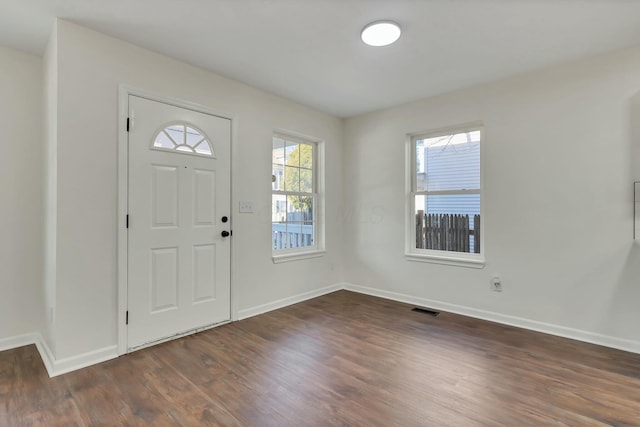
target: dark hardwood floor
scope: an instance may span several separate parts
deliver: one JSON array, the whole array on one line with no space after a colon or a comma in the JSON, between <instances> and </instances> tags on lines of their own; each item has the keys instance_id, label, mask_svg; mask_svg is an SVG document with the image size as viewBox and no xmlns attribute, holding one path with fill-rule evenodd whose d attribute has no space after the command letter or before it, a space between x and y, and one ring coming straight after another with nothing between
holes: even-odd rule
<instances>
[{"instance_id":1,"label":"dark hardwood floor","mask_svg":"<svg viewBox=\"0 0 640 427\"><path fill-rule=\"evenodd\" d=\"M412 306L344 291L339 292L127 355L105 363L49 379L34 345L0 353L0 426L203 426L207 425L244 426L414 426L528 426L561 425L583 426L616 425L640 426L640 355L619 351L447 313L434 317L411 310Z\"/></svg>"}]
</instances>

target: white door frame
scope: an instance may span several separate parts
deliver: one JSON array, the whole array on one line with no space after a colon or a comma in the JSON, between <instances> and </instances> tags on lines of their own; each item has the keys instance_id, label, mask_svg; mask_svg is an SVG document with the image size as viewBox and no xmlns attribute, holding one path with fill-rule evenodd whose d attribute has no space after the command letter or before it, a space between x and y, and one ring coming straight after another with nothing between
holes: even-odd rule
<instances>
[{"instance_id":1,"label":"white door frame","mask_svg":"<svg viewBox=\"0 0 640 427\"><path fill-rule=\"evenodd\" d=\"M234 208L237 204L233 183L236 182L235 171L235 164L237 145L237 118L233 115L219 111L203 105L165 96L139 89L126 85L119 85L118 114L118 165L117 222L117 322L117 337L118 355L127 354L127 327L126 323L128 278L128 231L126 227L126 216L128 212L128 163L129 159L128 150L128 138L127 125L129 96L133 95L151 100L224 118L231 120L231 157L230 161L231 203L231 225L233 229ZM231 267L230 299L231 321L237 320L237 306L234 282L235 274L235 246L232 238L231 245Z\"/></svg>"}]
</instances>

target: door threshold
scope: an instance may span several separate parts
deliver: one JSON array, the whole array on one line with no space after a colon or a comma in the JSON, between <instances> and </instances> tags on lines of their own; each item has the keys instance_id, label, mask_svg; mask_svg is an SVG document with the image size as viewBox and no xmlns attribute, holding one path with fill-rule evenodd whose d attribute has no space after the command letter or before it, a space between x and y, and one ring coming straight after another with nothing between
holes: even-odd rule
<instances>
[{"instance_id":1,"label":"door threshold","mask_svg":"<svg viewBox=\"0 0 640 427\"><path fill-rule=\"evenodd\" d=\"M231 320L225 320L223 321L189 330L184 332L182 332L166 337L155 340L138 346L132 347L127 348L127 354L162 343L178 339L220 326L231 323Z\"/></svg>"}]
</instances>

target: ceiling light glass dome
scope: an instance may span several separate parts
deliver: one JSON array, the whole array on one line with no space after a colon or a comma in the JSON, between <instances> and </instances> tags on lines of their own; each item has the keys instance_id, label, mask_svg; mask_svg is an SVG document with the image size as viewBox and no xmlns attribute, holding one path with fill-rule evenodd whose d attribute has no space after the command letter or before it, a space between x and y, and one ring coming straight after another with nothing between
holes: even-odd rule
<instances>
[{"instance_id":1,"label":"ceiling light glass dome","mask_svg":"<svg viewBox=\"0 0 640 427\"><path fill-rule=\"evenodd\" d=\"M392 21L377 21L367 25L361 32L361 38L364 43L368 45L378 47L390 45L399 39L401 34L400 26L396 23Z\"/></svg>"}]
</instances>

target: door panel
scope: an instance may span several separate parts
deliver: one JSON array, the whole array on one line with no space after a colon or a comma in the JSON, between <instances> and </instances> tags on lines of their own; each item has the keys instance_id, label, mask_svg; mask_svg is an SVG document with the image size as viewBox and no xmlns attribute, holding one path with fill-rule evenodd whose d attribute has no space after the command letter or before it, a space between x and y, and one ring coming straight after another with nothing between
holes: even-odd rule
<instances>
[{"instance_id":1,"label":"door panel","mask_svg":"<svg viewBox=\"0 0 640 427\"><path fill-rule=\"evenodd\" d=\"M178 170L176 166L151 165L152 175L151 182L152 188L151 192L152 196L152 227L156 228L161 227L178 227Z\"/></svg>"},{"instance_id":2,"label":"door panel","mask_svg":"<svg viewBox=\"0 0 640 427\"><path fill-rule=\"evenodd\" d=\"M215 206L215 198L214 196L216 184L214 171L202 170L196 169L194 172L194 184L193 188L194 206L194 224L201 226L209 226L213 225L216 211Z\"/></svg>"},{"instance_id":3,"label":"door panel","mask_svg":"<svg viewBox=\"0 0 640 427\"><path fill-rule=\"evenodd\" d=\"M229 230L230 223L221 223L221 216L230 216L230 120L134 96L129 96L130 129L129 134L129 176L128 197L129 219L128 242L128 346L130 350L186 332L230 320L230 238L221 237L222 230Z\"/></svg>"},{"instance_id":4,"label":"door panel","mask_svg":"<svg viewBox=\"0 0 640 427\"><path fill-rule=\"evenodd\" d=\"M155 249L151 249L151 288L150 292L151 296L151 313L169 309L177 308L178 296L178 279L177 275L178 269L178 248L174 247L173 248Z\"/></svg>"},{"instance_id":5,"label":"door panel","mask_svg":"<svg viewBox=\"0 0 640 427\"><path fill-rule=\"evenodd\" d=\"M216 249L215 245L204 245L194 246L193 251L193 266L194 302L205 302L215 298L215 291Z\"/></svg>"}]
</instances>

